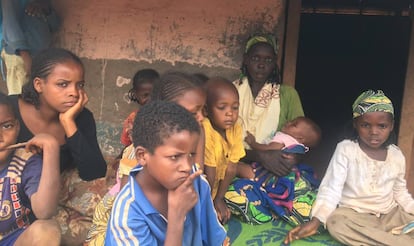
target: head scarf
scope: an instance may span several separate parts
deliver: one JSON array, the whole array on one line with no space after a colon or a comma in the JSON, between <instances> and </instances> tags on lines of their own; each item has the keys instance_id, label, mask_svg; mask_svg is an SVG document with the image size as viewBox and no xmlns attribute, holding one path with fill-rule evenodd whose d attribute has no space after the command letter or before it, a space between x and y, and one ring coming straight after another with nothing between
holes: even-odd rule
<instances>
[{"instance_id":1,"label":"head scarf","mask_svg":"<svg viewBox=\"0 0 414 246\"><path fill-rule=\"evenodd\" d=\"M248 53L248 52L252 46L258 43L266 43L270 45L273 49L275 54L277 55L278 51L278 44L274 36L270 34L261 34L259 35L255 35L249 38L246 44L245 50L245 54Z\"/></svg>"},{"instance_id":2,"label":"head scarf","mask_svg":"<svg viewBox=\"0 0 414 246\"><path fill-rule=\"evenodd\" d=\"M362 93L355 101L352 106L353 110L353 118L356 118L366 113L373 112L384 112L391 113L394 117L394 111L392 103L390 99L380 90L377 91L369 90Z\"/></svg>"}]
</instances>

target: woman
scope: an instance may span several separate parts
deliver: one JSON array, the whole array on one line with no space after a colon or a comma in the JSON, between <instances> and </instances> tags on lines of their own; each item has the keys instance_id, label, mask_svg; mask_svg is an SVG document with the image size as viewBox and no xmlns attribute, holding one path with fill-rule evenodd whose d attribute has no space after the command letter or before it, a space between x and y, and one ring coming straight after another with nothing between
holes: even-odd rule
<instances>
[{"instance_id":1,"label":"woman","mask_svg":"<svg viewBox=\"0 0 414 246\"><path fill-rule=\"evenodd\" d=\"M242 73L239 79L233 82L238 89L240 100L239 116L243 127L245 137L247 131L255 136L257 142L262 143L272 138L276 131L280 130L285 123L294 119L299 116L304 116L303 110L299 96L296 90L292 87L281 84L277 63L277 44L274 37L270 35L257 35L248 39L246 45L241 69ZM250 149L249 145L245 144L246 149Z\"/></svg>"}]
</instances>

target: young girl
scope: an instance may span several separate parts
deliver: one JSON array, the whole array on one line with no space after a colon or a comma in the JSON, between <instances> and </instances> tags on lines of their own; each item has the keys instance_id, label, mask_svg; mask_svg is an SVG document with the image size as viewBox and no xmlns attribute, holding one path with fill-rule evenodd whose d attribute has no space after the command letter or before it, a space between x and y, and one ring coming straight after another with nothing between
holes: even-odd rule
<instances>
[{"instance_id":1,"label":"young girl","mask_svg":"<svg viewBox=\"0 0 414 246\"><path fill-rule=\"evenodd\" d=\"M177 72L168 72L161 77L155 84L153 93L150 100L158 100L175 102L191 112L199 124L204 118L202 110L205 104L206 96L204 91L196 85L194 77L185 73ZM108 221L114 200L119 191L127 182L131 169L137 165L137 161L135 157L135 148L132 144L124 150L119 166L118 173L119 182L108 192L97 206L95 210L92 227L88 234L86 242L89 245L103 245ZM194 158L196 163L202 167L204 162L204 134L201 128L200 139L197 145L197 150Z\"/></svg>"},{"instance_id":2,"label":"young girl","mask_svg":"<svg viewBox=\"0 0 414 246\"><path fill-rule=\"evenodd\" d=\"M55 138L47 134L38 134L26 143L26 147L16 148L12 147L16 142L20 127L19 123L15 116L10 98L5 95L0 93L0 180L0 213L1 217L0 222L0 245L60 245L60 227L52 217L56 212L60 185L59 164L59 144ZM39 155L40 151L43 155Z\"/></svg>"},{"instance_id":3,"label":"young girl","mask_svg":"<svg viewBox=\"0 0 414 246\"><path fill-rule=\"evenodd\" d=\"M406 187L405 172L405 159L400 149L389 141L394 127L394 112L392 102L380 91L369 90L362 93L353 104L353 126L356 133L354 138L345 140L339 143L332 157L325 175L321 183L317 197L312 209L312 221L291 230L285 239L286 243L315 234L319 226L324 225L335 239L347 245L414 245L414 234L403 234L398 228L414 220L414 200L408 192Z\"/></svg>"},{"instance_id":4,"label":"young girl","mask_svg":"<svg viewBox=\"0 0 414 246\"><path fill-rule=\"evenodd\" d=\"M31 79L24 85L20 96L11 96L21 128L17 141L24 142L31 138L38 133L48 133L55 137L61 146L60 150L61 154L61 171L76 168L82 180L92 180L106 175L106 164L99 147L96 136L96 126L92 113L85 106L89 100L85 91L84 68L82 62L75 54L67 50L56 48L51 48L44 51L34 57L31 70Z\"/></svg>"},{"instance_id":5,"label":"young girl","mask_svg":"<svg viewBox=\"0 0 414 246\"><path fill-rule=\"evenodd\" d=\"M206 83L207 101L206 105L207 117L203 122L203 126L205 131L206 140L205 145L205 173L212 190L212 196L219 220L223 223L226 223L230 217L230 211L226 205L224 200L224 196L232 180L236 174L236 165L245 154L242 137L242 130L240 124L236 122L238 118L239 100L237 91L232 83L222 78L212 78Z\"/></svg>"},{"instance_id":6,"label":"young girl","mask_svg":"<svg viewBox=\"0 0 414 246\"><path fill-rule=\"evenodd\" d=\"M187 110L193 114L197 121L201 124L204 118L203 110L206 102L206 94L203 88L199 86L197 78L188 74L180 72L168 72L162 76L159 82L155 84L152 96L153 100L171 101L176 103L187 109ZM204 150L205 136L203 128L201 128L200 139L197 146L195 161L199 169L203 170L204 166Z\"/></svg>"},{"instance_id":7,"label":"young girl","mask_svg":"<svg viewBox=\"0 0 414 246\"><path fill-rule=\"evenodd\" d=\"M84 89L85 84L84 67L79 57L67 50L58 48L52 48L43 51L34 57L31 70L31 79L23 86L21 95L11 97L16 115L20 125L20 132L17 139L18 143L27 141L37 134L42 133L48 133L56 138L60 146L60 170L62 174L62 188L60 192L60 204L56 218L62 226L62 244L68 244L67 240L75 240L69 244L76 244L85 236L90 225L91 214L105 189L105 179L97 179L105 176L107 167L97 141L95 121L92 112L85 108L88 101L88 97ZM86 186L80 195L76 195L76 188ZM77 217L76 223L71 223L73 217ZM79 224L78 221L85 221ZM84 182L96 180L92 182Z\"/></svg>"},{"instance_id":8,"label":"young girl","mask_svg":"<svg viewBox=\"0 0 414 246\"><path fill-rule=\"evenodd\" d=\"M136 72L133 78L133 86L128 93L128 97L130 101L138 103L139 106L143 106L149 101L152 91L154 83L160 78L158 72L152 69L143 69ZM120 141L124 146L128 146L132 143L131 134L132 126L135 116L138 111L138 109L130 113L123 123L123 128Z\"/></svg>"}]
</instances>

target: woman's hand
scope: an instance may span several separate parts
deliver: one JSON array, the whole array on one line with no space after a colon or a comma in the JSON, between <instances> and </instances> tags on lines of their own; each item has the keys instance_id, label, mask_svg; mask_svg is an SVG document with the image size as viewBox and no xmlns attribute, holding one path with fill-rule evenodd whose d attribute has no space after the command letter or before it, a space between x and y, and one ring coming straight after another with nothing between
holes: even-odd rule
<instances>
[{"instance_id":1,"label":"woman's hand","mask_svg":"<svg viewBox=\"0 0 414 246\"><path fill-rule=\"evenodd\" d=\"M294 240L298 240L316 234L318 229L320 225L320 221L316 218L312 218L312 220L302 225L296 227L289 231L284 241L284 244L288 244L294 241Z\"/></svg>"},{"instance_id":2,"label":"woman's hand","mask_svg":"<svg viewBox=\"0 0 414 246\"><path fill-rule=\"evenodd\" d=\"M64 129L65 129L65 133L67 137L71 137L77 130L77 126L76 125L75 120L79 113L81 112L88 101L88 97L86 93L83 89L79 89L78 94L79 92L79 98L75 105L74 105L65 112L61 113L60 112L59 119L60 121Z\"/></svg>"},{"instance_id":3,"label":"woman's hand","mask_svg":"<svg viewBox=\"0 0 414 246\"><path fill-rule=\"evenodd\" d=\"M286 175L290 173L292 168L296 164L296 159L292 159L288 158L279 150L270 150L266 151L257 151L257 156L256 160L269 172L273 173L276 177L281 177Z\"/></svg>"}]
</instances>

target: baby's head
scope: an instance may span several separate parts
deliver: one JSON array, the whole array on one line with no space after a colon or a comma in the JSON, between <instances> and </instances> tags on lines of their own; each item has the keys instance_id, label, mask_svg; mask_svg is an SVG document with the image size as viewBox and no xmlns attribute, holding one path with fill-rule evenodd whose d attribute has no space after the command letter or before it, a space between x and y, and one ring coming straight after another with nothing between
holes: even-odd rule
<instances>
[{"instance_id":1,"label":"baby's head","mask_svg":"<svg viewBox=\"0 0 414 246\"><path fill-rule=\"evenodd\" d=\"M175 72L168 72L162 75L160 79L154 86L152 97L153 100L169 101L174 102L178 104L188 110L196 119L200 124L204 117L203 110L206 100L206 95L204 89L197 84L198 80L194 76L181 72Z\"/></svg>"},{"instance_id":2,"label":"baby's head","mask_svg":"<svg viewBox=\"0 0 414 246\"><path fill-rule=\"evenodd\" d=\"M137 71L133 78L133 87L129 90L128 94L128 98L132 101L134 101L141 105L142 105L146 104L149 100L152 92L154 83L159 79L159 76L158 72L153 69L143 69L138 71Z\"/></svg>"},{"instance_id":3,"label":"baby's head","mask_svg":"<svg viewBox=\"0 0 414 246\"><path fill-rule=\"evenodd\" d=\"M319 126L315 122L309 118L301 116L296 118L293 120L288 122L282 127L281 131L291 136L304 145L311 148L315 147L319 144L321 137L321 130Z\"/></svg>"},{"instance_id":4,"label":"baby's head","mask_svg":"<svg viewBox=\"0 0 414 246\"><path fill-rule=\"evenodd\" d=\"M207 95L207 101L206 105L207 117L209 118L212 125L216 130L224 130L234 126L238 118L239 104L239 97L238 92L234 85L229 81L223 78L219 77L215 77L208 80L205 86Z\"/></svg>"}]
</instances>

